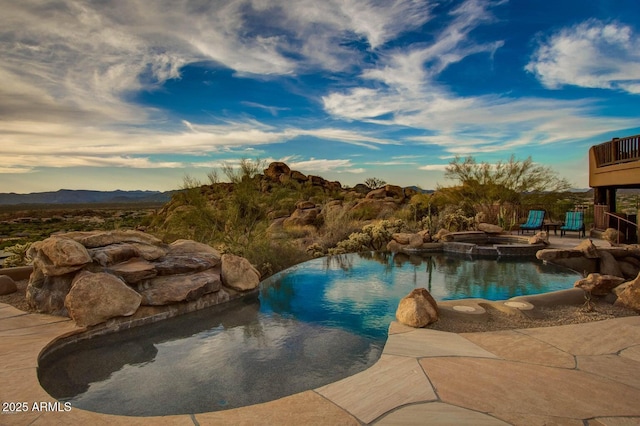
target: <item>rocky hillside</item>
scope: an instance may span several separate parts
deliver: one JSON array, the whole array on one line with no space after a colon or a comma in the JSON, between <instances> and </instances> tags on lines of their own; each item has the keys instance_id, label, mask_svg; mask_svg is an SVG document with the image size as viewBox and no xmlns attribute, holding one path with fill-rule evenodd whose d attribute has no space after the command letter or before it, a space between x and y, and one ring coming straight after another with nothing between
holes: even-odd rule
<instances>
[{"instance_id":1,"label":"rocky hillside","mask_svg":"<svg viewBox=\"0 0 640 426\"><path fill-rule=\"evenodd\" d=\"M287 266L265 253L275 250L283 257L293 257L284 263L292 264L310 257L306 249L311 246L325 251L369 221L397 217L402 210L407 215L412 198L421 195L417 189L388 185L373 189L361 184L351 188L344 188L340 182L327 180L319 176L309 175L293 170L283 162L273 162L259 174L242 176L234 183L218 183L188 189L174 196L155 217L149 230L167 241L182 238L187 238L213 245L219 249L247 257L267 274Z\"/></svg>"}]
</instances>

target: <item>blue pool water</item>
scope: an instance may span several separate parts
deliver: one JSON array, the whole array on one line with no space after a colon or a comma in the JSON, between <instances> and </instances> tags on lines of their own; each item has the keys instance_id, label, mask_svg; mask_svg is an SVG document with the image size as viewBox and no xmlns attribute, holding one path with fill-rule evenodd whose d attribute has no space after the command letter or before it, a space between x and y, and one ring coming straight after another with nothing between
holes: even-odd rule
<instances>
[{"instance_id":1,"label":"blue pool water","mask_svg":"<svg viewBox=\"0 0 640 426\"><path fill-rule=\"evenodd\" d=\"M99 337L75 344L50 357L39 369L39 378L44 388L55 398L71 402L73 407L106 413L130 415L161 415L204 412L233 408L267 401L328 384L366 369L378 360L386 340L389 323L393 321L399 300L416 287L426 287L437 300L479 297L491 300L502 300L519 295L540 293L569 288L580 276L573 271L527 259L508 260L474 259L441 254L419 257L381 253L346 255L309 261L275 275L261 283L259 300L236 302L227 308L202 311L109 336Z\"/></svg>"}]
</instances>

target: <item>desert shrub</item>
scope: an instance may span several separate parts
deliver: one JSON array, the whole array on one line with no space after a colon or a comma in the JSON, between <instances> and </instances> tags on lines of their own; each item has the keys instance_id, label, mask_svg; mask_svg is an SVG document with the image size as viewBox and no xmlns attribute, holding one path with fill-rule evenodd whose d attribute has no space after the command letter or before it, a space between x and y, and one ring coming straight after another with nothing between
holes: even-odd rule
<instances>
[{"instance_id":1,"label":"desert shrub","mask_svg":"<svg viewBox=\"0 0 640 426\"><path fill-rule=\"evenodd\" d=\"M443 228L451 232L458 232L472 230L475 228L475 216L470 217L461 209L454 206L447 206L441 213L439 216L439 228Z\"/></svg>"},{"instance_id":2,"label":"desert shrub","mask_svg":"<svg viewBox=\"0 0 640 426\"><path fill-rule=\"evenodd\" d=\"M329 248L333 247L339 242L346 239L351 233L355 232L361 228L361 223L354 219L352 212L345 206L333 206L335 207L323 208L323 226L318 231L318 245L322 248L322 252L326 253Z\"/></svg>"},{"instance_id":3,"label":"desert shrub","mask_svg":"<svg viewBox=\"0 0 640 426\"><path fill-rule=\"evenodd\" d=\"M384 180L374 177L370 178L366 178L364 182L364 185L371 190L378 189L386 185L386 183Z\"/></svg>"},{"instance_id":4,"label":"desert shrub","mask_svg":"<svg viewBox=\"0 0 640 426\"><path fill-rule=\"evenodd\" d=\"M353 219L361 221L372 220L378 216L379 210L374 206L370 203L360 203L352 211Z\"/></svg>"},{"instance_id":5,"label":"desert shrub","mask_svg":"<svg viewBox=\"0 0 640 426\"><path fill-rule=\"evenodd\" d=\"M392 233L400 232L405 229L406 225L404 221L397 219L395 220L382 220L376 223L365 225L360 232L355 232L349 235L348 239L341 241L333 248L328 251L331 255L374 250L375 251L383 249L391 239Z\"/></svg>"},{"instance_id":6,"label":"desert shrub","mask_svg":"<svg viewBox=\"0 0 640 426\"><path fill-rule=\"evenodd\" d=\"M5 259L3 265L6 268L24 266L28 265L33 261L28 255L28 251L32 243L28 242L29 243L17 244L10 247L6 247L3 251L10 253L10 256Z\"/></svg>"}]
</instances>

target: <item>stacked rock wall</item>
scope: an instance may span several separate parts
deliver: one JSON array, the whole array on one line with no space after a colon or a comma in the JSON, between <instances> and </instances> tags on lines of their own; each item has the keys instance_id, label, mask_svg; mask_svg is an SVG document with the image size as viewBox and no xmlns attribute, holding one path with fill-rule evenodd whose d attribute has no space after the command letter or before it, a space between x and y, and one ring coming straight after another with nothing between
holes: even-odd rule
<instances>
[{"instance_id":1,"label":"stacked rock wall","mask_svg":"<svg viewBox=\"0 0 640 426\"><path fill-rule=\"evenodd\" d=\"M74 232L57 235L33 244L29 253L33 260L34 269L29 280L26 297L30 306L39 312L71 317L80 326L89 326L101 323L115 317L132 315L142 306L161 306L197 300L206 295L214 294L217 302L228 301L256 288L260 279L260 274L246 259L232 255L221 256L218 251L207 245L189 240L180 240L168 245L151 235L136 231L96 231L92 232Z\"/></svg>"},{"instance_id":2,"label":"stacked rock wall","mask_svg":"<svg viewBox=\"0 0 640 426\"><path fill-rule=\"evenodd\" d=\"M576 281L575 286L583 289L593 296L611 296L617 305L621 305L640 312L640 246L635 245L608 247L596 247L591 240L585 240L573 249L549 249L541 250L536 254L537 258L552 263L567 267L582 273L587 277L583 279Z\"/></svg>"}]
</instances>

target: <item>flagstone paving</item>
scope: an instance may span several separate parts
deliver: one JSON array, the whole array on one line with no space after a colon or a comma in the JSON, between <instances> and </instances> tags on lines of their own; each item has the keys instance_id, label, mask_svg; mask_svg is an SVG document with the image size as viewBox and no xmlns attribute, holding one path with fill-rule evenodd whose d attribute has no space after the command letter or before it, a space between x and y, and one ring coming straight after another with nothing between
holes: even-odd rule
<instances>
[{"instance_id":1,"label":"flagstone paving","mask_svg":"<svg viewBox=\"0 0 640 426\"><path fill-rule=\"evenodd\" d=\"M27 402L27 412L15 413L0 412L0 425L48 425L52 424L139 425L277 424L352 425L370 424L383 425L411 424L538 425L553 424L558 425L623 426L640 424L640 315L592 323L555 327L480 333L455 334L426 329L415 329L396 323L391 324L387 343L380 360L368 370L323 387L262 404L218 412L158 417L133 417L99 414L72 407L70 411L46 412L35 410L40 402L57 402L41 388L37 378L37 360L42 349L57 337L78 329L70 320L54 316L26 313L0 303L0 399L2 403Z\"/></svg>"}]
</instances>

